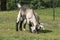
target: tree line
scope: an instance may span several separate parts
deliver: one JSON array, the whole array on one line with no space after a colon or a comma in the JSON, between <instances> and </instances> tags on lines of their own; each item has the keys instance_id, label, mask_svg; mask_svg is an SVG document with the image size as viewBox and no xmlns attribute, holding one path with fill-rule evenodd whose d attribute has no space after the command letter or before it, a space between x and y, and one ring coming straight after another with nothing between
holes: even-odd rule
<instances>
[{"instance_id":1,"label":"tree line","mask_svg":"<svg viewBox=\"0 0 60 40\"><path fill-rule=\"evenodd\" d=\"M55 8L56 7L60 7L60 0L0 0L0 10L5 10L9 9L7 10L17 9L16 4L18 2L22 5L28 5L32 8L34 9L47 8L51 7L52 9L54 3Z\"/></svg>"}]
</instances>

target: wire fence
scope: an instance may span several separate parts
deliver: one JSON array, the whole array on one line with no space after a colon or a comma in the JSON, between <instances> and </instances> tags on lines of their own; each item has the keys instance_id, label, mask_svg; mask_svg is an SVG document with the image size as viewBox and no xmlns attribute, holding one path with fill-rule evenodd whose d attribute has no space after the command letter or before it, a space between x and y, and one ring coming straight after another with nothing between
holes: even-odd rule
<instances>
[{"instance_id":1,"label":"wire fence","mask_svg":"<svg viewBox=\"0 0 60 40\"><path fill-rule=\"evenodd\" d=\"M34 1L36 0L30 1L31 0L26 1L22 0L9 0L11 1L7 1L7 6L6 6L8 11L9 10L17 9L16 3L18 2L22 4L21 5L27 4L25 5L30 5L31 8L36 9L43 9L52 8L53 14L52 13L53 19L54 20L55 20L56 14L57 12L59 14L57 10L59 10L60 6L60 0L51 0L47 2L45 2L41 0L40 1L38 0ZM0 2L0 11L1 9L1 0ZM57 9L57 7L58 7L58 8Z\"/></svg>"},{"instance_id":2,"label":"wire fence","mask_svg":"<svg viewBox=\"0 0 60 40\"><path fill-rule=\"evenodd\" d=\"M29 1L26 2L26 1L22 2L20 0L19 3L21 3L23 6L25 4L32 6L32 8L36 8L36 9L39 9L37 10L37 13L41 14L41 15L39 15L41 17L41 21L42 21L46 23L47 22L47 24L44 25L51 26L52 24L54 26L58 25L60 27L60 23L59 22L60 22L60 7L59 6L60 6L60 3L59 2L56 2L57 1L53 2L53 4L51 4L49 3L49 5L45 3L45 5L42 4L41 6L41 3L39 3L38 2L35 5L33 1L31 2L32 4L28 4L29 3ZM12 2L10 1L7 3L7 8L9 10L17 9L17 7L16 7L16 2L15 1L13 1ZM6 28L1 27L0 30L15 30L16 29L11 27L11 28L7 28L7 27ZM50 20L53 20L54 21L56 20L56 25L55 25L55 23L51 23L51 21ZM0 10L1 10L1 1L0 1ZM48 7L50 5L50 7ZM14 12L12 11L12 13ZM48 23L50 23L49 25ZM8 27L10 27L9 25ZM33 4L33 5L32 4ZM37 7L37 8L36 7ZM47 8L46 8L47 7ZM6 14L7 15L7 14ZM7 16L8 17L8 16ZM1 17L0 18L1 18ZM12 22L11 23L12 23ZM59 23L59 24L58 23ZM7 24L6 24L7 25Z\"/></svg>"}]
</instances>

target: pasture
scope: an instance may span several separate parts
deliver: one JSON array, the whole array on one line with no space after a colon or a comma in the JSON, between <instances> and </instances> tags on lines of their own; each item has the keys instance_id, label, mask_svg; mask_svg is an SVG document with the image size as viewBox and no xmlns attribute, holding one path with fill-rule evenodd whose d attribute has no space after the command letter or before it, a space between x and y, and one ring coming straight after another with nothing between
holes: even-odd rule
<instances>
[{"instance_id":1,"label":"pasture","mask_svg":"<svg viewBox=\"0 0 60 40\"><path fill-rule=\"evenodd\" d=\"M46 8L48 9L44 9L36 10L36 11L40 17L40 22L44 23L45 29L44 31L40 31L40 33L39 34L35 33L30 33L28 29L28 25L27 24L26 31L21 31L23 32L20 31L16 32L15 27L16 22L15 24L16 21L16 18L19 10L15 10L7 11L0 11L0 40L60 40L60 8L56 8L55 12L56 10L56 19L57 20L53 21L53 15L52 17L53 13L53 12L52 8Z\"/></svg>"}]
</instances>

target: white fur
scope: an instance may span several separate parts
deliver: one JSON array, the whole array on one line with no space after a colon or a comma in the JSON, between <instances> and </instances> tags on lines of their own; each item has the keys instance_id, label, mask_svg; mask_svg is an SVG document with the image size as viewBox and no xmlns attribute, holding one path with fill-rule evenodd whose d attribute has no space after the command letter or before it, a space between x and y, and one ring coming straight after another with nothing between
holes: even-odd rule
<instances>
[{"instance_id":1,"label":"white fur","mask_svg":"<svg viewBox=\"0 0 60 40\"><path fill-rule=\"evenodd\" d=\"M44 25L42 22L40 25L41 29L41 30L45 30Z\"/></svg>"},{"instance_id":2,"label":"white fur","mask_svg":"<svg viewBox=\"0 0 60 40\"><path fill-rule=\"evenodd\" d=\"M36 20L35 15L34 17L33 10L31 9L27 9L24 13L23 9L22 12L23 15L26 14L26 19L25 23L27 20L27 24L29 24L29 21L33 23L35 25L31 27L33 33L34 29L35 31L36 26L38 23ZM17 24L21 18L20 19L21 14L20 16L21 10L21 9L20 9L17 19ZM18 8L21 8L21 6L18 2L17 4ZM42 27L41 24L40 26ZM25 29L24 28L24 30L25 30Z\"/></svg>"},{"instance_id":3,"label":"white fur","mask_svg":"<svg viewBox=\"0 0 60 40\"><path fill-rule=\"evenodd\" d=\"M27 15L26 13L27 22L28 24L30 20L34 25L34 27L37 23L37 22L33 13L33 10L31 9L29 9L26 11Z\"/></svg>"},{"instance_id":4,"label":"white fur","mask_svg":"<svg viewBox=\"0 0 60 40\"><path fill-rule=\"evenodd\" d=\"M28 25L30 20L34 25L35 26L31 27L32 33L34 31L36 26L37 22L34 15L32 10L30 9L29 9L25 12L27 13L26 16Z\"/></svg>"},{"instance_id":5,"label":"white fur","mask_svg":"<svg viewBox=\"0 0 60 40\"><path fill-rule=\"evenodd\" d=\"M24 25L26 22L26 18L23 23Z\"/></svg>"},{"instance_id":6,"label":"white fur","mask_svg":"<svg viewBox=\"0 0 60 40\"><path fill-rule=\"evenodd\" d=\"M25 31L27 29L22 29Z\"/></svg>"},{"instance_id":7,"label":"white fur","mask_svg":"<svg viewBox=\"0 0 60 40\"><path fill-rule=\"evenodd\" d=\"M20 19L20 10L17 17L17 21L16 22L18 23Z\"/></svg>"},{"instance_id":8,"label":"white fur","mask_svg":"<svg viewBox=\"0 0 60 40\"><path fill-rule=\"evenodd\" d=\"M21 6L18 2L17 4L18 8L21 8Z\"/></svg>"},{"instance_id":9,"label":"white fur","mask_svg":"<svg viewBox=\"0 0 60 40\"><path fill-rule=\"evenodd\" d=\"M31 27L32 31L33 33L35 29L35 27Z\"/></svg>"}]
</instances>

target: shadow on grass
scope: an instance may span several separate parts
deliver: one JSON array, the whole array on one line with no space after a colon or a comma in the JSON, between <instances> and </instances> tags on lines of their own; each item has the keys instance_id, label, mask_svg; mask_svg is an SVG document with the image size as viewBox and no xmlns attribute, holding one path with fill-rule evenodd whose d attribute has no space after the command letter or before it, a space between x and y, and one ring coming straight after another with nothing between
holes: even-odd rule
<instances>
[{"instance_id":1,"label":"shadow on grass","mask_svg":"<svg viewBox=\"0 0 60 40\"><path fill-rule=\"evenodd\" d=\"M53 31L51 30L41 30L37 32L38 34L41 33L49 33ZM26 31L32 33L28 30L26 30Z\"/></svg>"},{"instance_id":2,"label":"shadow on grass","mask_svg":"<svg viewBox=\"0 0 60 40\"><path fill-rule=\"evenodd\" d=\"M41 30L37 33L48 33L52 32L52 30Z\"/></svg>"}]
</instances>

